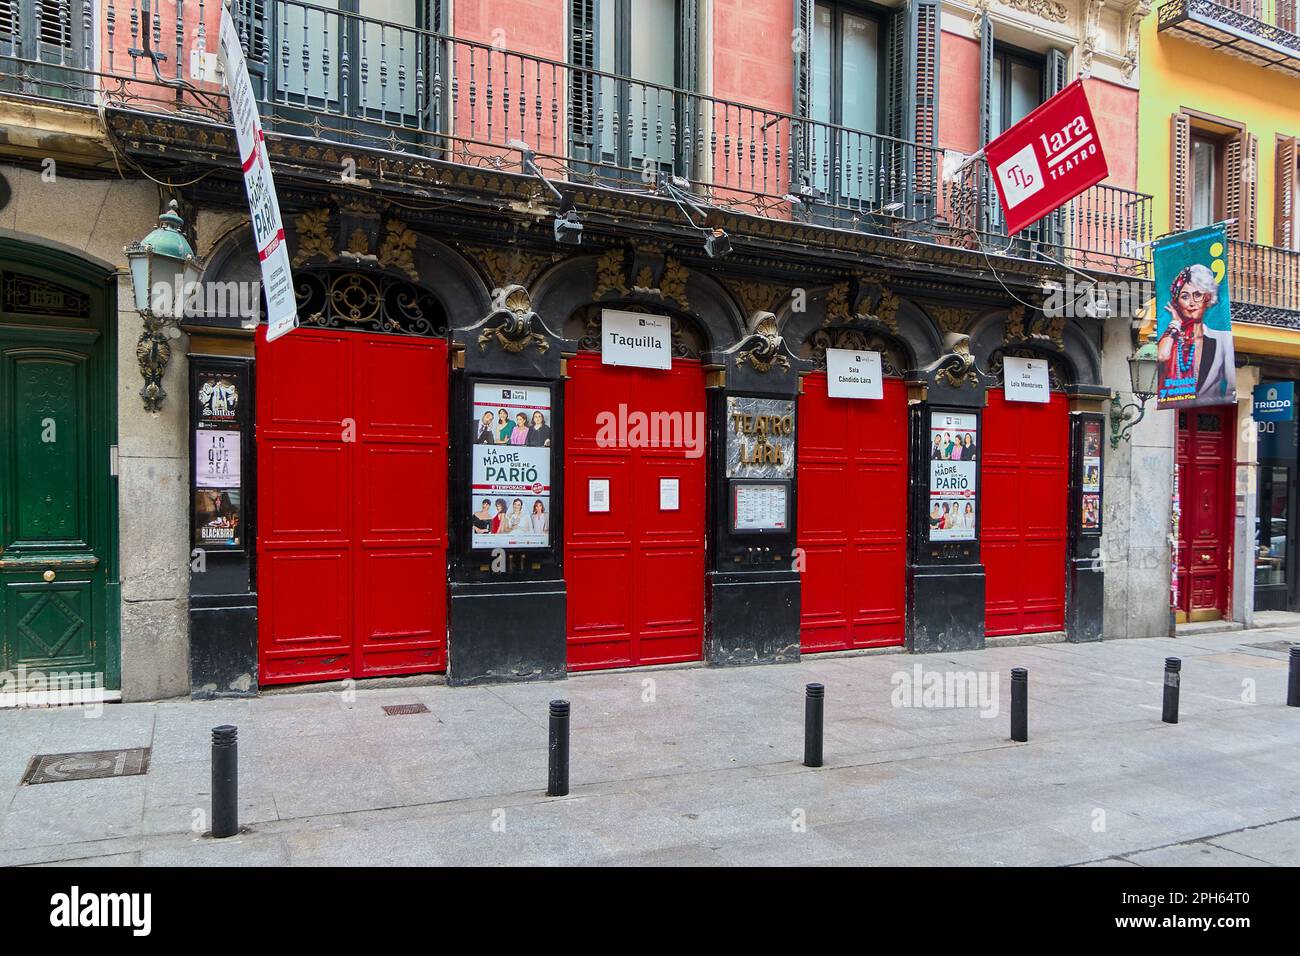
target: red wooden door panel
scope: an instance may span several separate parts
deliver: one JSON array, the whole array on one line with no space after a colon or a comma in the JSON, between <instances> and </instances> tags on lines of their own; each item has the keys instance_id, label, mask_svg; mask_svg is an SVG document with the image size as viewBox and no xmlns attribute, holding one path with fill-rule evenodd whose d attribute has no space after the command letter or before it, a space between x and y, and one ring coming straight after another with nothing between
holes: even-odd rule
<instances>
[{"instance_id":1,"label":"red wooden door panel","mask_svg":"<svg viewBox=\"0 0 1300 956\"><path fill-rule=\"evenodd\" d=\"M705 525L705 458L690 456L687 447L645 447L658 428L624 435L634 442L601 440L618 436L600 435L604 414L636 426L636 414L668 413L703 445L702 423L705 409L704 373L698 362L676 359L670 371L603 366L597 354L584 353L570 360L565 396L566 435L565 454L567 621L569 668L577 670L696 660L702 656ZM608 512L589 511L589 482L608 481ZM679 505L676 511L660 508L660 479L678 479Z\"/></svg>"},{"instance_id":2,"label":"red wooden door panel","mask_svg":"<svg viewBox=\"0 0 1300 956\"><path fill-rule=\"evenodd\" d=\"M1232 478L1235 453L1235 406L1179 410L1178 446L1180 516L1176 568L1178 579L1178 609L1189 620L1204 620L1227 616L1231 564Z\"/></svg>"},{"instance_id":3,"label":"red wooden door panel","mask_svg":"<svg viewBox=\"0 0 1300 956\"><path fill-rule=\"evenodd\" d=\"M1047 404L1007 402L1001 392L991 392L983 415L981 461L981 526L980 551L986 574L986 634L991 636L1061 630L1064 626L1068 506L1069 420L1068 399L1055 392Z\"/></svg>"},{"instance_id":4,"label":"red wooden door panel","mask_svg":"<svg viewBox=\"0 0 1300 956\"><path fill-rule=\"evenodd\" d=\"M814 373L805 378L799 404L798 454L798 543L807 561L801 577L801 643L804 652L903 644L905 622L908 406L903 382L886 378L882 401L828 398L826 373Z\"/></svg>"},{"instance_id":5,"label":"red wooden door panel","mask_svg":"<svg viewBox=\"0 0 1300 956\"><path fill-rule=\"evenodd\" d=\"M445 342L303 329L270 344L259 331L257 351L258 568L260 682L269 684L438 670L445 666L447 352Z\"/></svg>"}]
</instances>

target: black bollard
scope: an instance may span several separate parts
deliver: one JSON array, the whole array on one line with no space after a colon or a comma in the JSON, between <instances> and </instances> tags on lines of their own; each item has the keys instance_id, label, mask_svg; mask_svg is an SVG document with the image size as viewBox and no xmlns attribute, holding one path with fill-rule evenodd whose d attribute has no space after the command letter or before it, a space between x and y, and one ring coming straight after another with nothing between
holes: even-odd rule
<instances>
[{"instance_id":1,"label":"black bollard","mask_svg":"<svg viewBox=\"0 0 1300 956\"><path fill-rule=\"evenodd\" d=\"M563 796L569 793L569 754L570 702L563 700L552 700L550 704L548 778L547 796Z\"/></svg>"},{"instance_id":2,"label":"black bollard","mask_svg":"<svg viewBox=\"0 0 1300 956\"><path fill-rule=\"evenodd\" d=\"M1291 646L1289 657L1290 663L1287 702L1287 706L1300 707L1300 646Z\"/></svg>"},{"instance_id":3,"label":"black bollard","mask_svg":"<svg viewBox=\"0 0 1300 956\"><path fill-rule=\"evenodd\" d=\"M1011 740L1018 742L1028 742L1028 672L1026 668L1011 668Z\"/></svg>"},{"instance_id":4,"label":"black bollard","mask_svg":"<svg viewBox=\"0 0 1300 956\"><path fill-rule=\"evenodd\" d=\"M1174 657L1167 657L1165 663L1162 720L1167 723L1174 724L1178 723L1181 659Z\"/></svg>"},{"instance_id":5,"label":"black bollard","mask_svg":"<svg viewBox=\"0 0 1300 956\"><path fill-rule=\"evenodd\" d=\"M803 765L809 767L822 767L823 760L824 685L817 683L808 683L806 687L805 710L805 748Z\"/></svg>"},{"instance_id":6,"label":"black bollard","mask_svg":"<svg viewBox=\"0 0 1300 956\"><path fill-rule=\"evenodd\" d=\"M211 836L215 838L225 838L238 834L238 813L237 727L229 725L223 725L212 729L211 781L212 785L211 808L212 819Z\"/></svg>"}]
</instances>

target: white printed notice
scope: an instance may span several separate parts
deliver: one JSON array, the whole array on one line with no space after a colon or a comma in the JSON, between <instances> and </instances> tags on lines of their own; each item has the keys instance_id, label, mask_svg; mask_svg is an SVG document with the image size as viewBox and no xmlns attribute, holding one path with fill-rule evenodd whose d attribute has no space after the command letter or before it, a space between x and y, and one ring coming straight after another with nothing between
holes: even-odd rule
<instances>
[{"instance_id":1,"label":"white printed notice","mask_svg":"<svg viewBox=\"0 0 1300 956\"><path fill-rule=\"evenodd\" d=\"M219 57L227 88L260 266L268 319L267 340L274 340L297 326L297 307L283 224L253 89L238 33L228 8L223 5L220 30Z\"/></svg>"},{"instance_id":2,"label":"white printed notice","mask_svg":"<svg viewBox=\"0 0 1300 956\"><path fill-rule=\"evenodd\" d=\"M240 446L241 433L237 431L200 429L195 432L195 483L198 488L240 488Z\"/></svg>"},{"instance_id":3,"label":"white printed notice","mask_svg":"<svg viewBox=\"0 0 1300 956\"><path fill-rule=\"evenodd\" d=\"M768 531L783 530L787 527L788 515L786 485L780 482L762 483L733 482L734 509L733 526L735 531Z\"/></svg>"},{"instance_id":4,"label":"white printed notice","mask_svg":"<svg viewBox=\"0 0 1300 956\"><path fill-rule=\"evenodd\" d=\"M1004 397L1009 401L1040 403L1048 403L1050 399L1050 385L1047 361L1040 358L1027 358L1011 356L1004 356Z\"/></svg>"},{"instance_id":5,"label":"white printed notice","mask_svg":"<svg viewBox=\"0 0 1300 956\"><path fill-rule=\"evenodd\" d=\"M977 515L976 487L978 463L977 415L970 413L953 413L933 411L930 420L929 540L934 541L969 541L976 539Z\"/></svg>"},{"instance_id":6,"label":"white printed notice","mask_svg":"<svg viewBox=\"0 0 1300 956\"><path fill-rule=\"evenodd\" d=\"M548 548L551 516L551 488L550 475L552 432L551 390L547 387L478 383L474 386L472 465L472 548Z\"/></svg>"},{"instance_id":7,"label":"white printed notice","mask_svg":"<svg viewBox=\"0 0 1300 956\"><path fill-rule=\"evenodd\" d=\"M867 399L883 399L882 365L881 353L876 351L857 352L850 350L828 348L825 353L828 379L828 397L837 397Z\"/></svg>"},{"instance_id":8,"label":"white printed notice","mask_svg":"<svg viewBox=\"0 0 1300 956\"><path fill-rule=\"evenodd\" d=\"M601 350L602 363L608 365L631 366L666 370L671 368L671 321L668 316L636 313L607 309L602 312Z\"/></svg>"}]
</instances>

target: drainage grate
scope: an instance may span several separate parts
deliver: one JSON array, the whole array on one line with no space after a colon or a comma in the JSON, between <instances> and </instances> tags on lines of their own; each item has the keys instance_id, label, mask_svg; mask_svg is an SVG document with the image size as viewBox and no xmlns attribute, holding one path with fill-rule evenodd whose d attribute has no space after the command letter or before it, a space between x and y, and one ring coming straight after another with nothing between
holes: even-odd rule
<instances>
[{"instance_id":1,"label":"drainage grate","mask_svg":"<svg viewBox=\"0 0 1300 956\"><path fill-rule=\"evenodd\" d=\"M408 704L387 705L382 708L388 716L408 715L429 713L427 706L422 703L412 703Z\"/></svg>"},{"instance_id":2,"label":"drainage grate","mask_svg":"<svg viewBox=\"0 0 1300 956\"><path fill-rule=\"evenodd\" d=\"M146 774L149 765L151 748L135 748L131 749L33 756L22 781L26 785Z\"/></svg>"},{"instance_id":3,"label":"drainage grate","mask_svg":"<svg viewBox=\"0 0 1300 956\"><path fill-rule=\"evenodd\" d=\"M1288 653L1290 648L1297 644L1293 641L1278 640L1276 641L1248 644L1244 646L1248 647L1269 650L1284 653Z\"/></svg>"}]
</instances>

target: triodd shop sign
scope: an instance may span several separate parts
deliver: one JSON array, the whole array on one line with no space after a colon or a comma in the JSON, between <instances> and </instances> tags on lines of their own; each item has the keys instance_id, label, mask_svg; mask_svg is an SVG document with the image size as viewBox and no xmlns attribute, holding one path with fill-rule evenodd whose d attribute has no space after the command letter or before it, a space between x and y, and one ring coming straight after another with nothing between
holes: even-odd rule
<instances>
[{"instance_id":1,"label":"triodd shop sign","mask_svg":"<svg viewBox=\"0 0 1300 956\"><path fill-rule=\"evenodd\" d=\"M551 511L552 408L550 388L498 383L478 383L474 384L471 507L472 548L548 548Z\"/></svg>"},{"instance_id":2,"label":"triodd shop sign","mask_svg":"<svg viewBox=\"0 0 1300 956\"><path fill-rule=\"evenodd\" d=\"M929 540L934 541L971 541L976 539L977 515L976 481L978 444L977 417L974 413L956 413L933 411L930 417L930 431Z\"/></svg>"}]
</instances>

